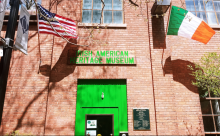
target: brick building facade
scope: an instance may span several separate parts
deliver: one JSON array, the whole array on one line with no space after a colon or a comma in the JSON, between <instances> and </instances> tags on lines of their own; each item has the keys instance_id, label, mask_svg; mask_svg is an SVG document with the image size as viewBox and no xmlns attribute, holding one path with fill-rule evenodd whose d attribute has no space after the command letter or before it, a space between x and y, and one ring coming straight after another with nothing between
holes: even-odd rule
<instances>
[{"instance_id":1,"label":"brick building facade","mask_svg":"<svg viewBox=\"0 0 220 136\"><path fill-rule=\"evenodd\" d=\"M78 79L125 79L127 91L127 111L123 114L127 115L128 133L130 135L205 135L204 126L200 104L200 100L197 88L191 84L192 78L186 66L198 61L205 52L219 52L220 39L219 28L215 28L216 33L207 45L188 39L175 36L166 36L169 9L164 17L151 17L151 10L153 2L146 3L142 0L143 15L139 15L141 8L130 7L128 1L125 0L123 14L124 25L94 30L94 39L100 39L100 42L91 43L88 47L79 47L70 44L60 38L51 35L41 34L38 42L37 25L30 25L28 48L28 55L25 55L18 51L13 51L11 62L5 99L0 134L5 134L19 129L20 133L31 133L35 135L75 135L76 121L77 91ZM104 50L135 51L136 65L67 65L68 54L68 50L73 48L80 50L88 50L95 51ZM42 6L49 9L53 12L80 22L82 15L82 7L83 1L77 0L63 0L59 1L47 0L42 0ZM133 130L133 116L132 112L134 108L149 108L150 112L150 125L151 129L147 131L137 131ZM88 34L88 29L78 26L77 31L78 35L82 37ZM71 40L73 42L84 45L89 43L80 37L77 41ZM172 0L172 5L187 7L178 0ZM40 54L42 61L40 67L40 73L38 73L39 68Z\"/></svg>"}]
</instances>

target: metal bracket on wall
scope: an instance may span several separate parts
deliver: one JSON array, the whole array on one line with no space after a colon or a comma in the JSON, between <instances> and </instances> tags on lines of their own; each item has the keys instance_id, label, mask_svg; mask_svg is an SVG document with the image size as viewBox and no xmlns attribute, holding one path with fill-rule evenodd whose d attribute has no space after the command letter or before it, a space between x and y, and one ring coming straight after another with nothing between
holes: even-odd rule
<instances>
[{"instance_id":1,"label":"metal bracket on wall","mask_svg":"<svg viewBox=\"0 0 220 136\"><path fill-rule=\"evenodd\" d=\"M14 42L15 41L9 38L5 38L5 41L4 48L8 48L9 47L16 50L16 48L12 46L9 45L10 41L10 40Z\"/></svg>"}]
</instances>

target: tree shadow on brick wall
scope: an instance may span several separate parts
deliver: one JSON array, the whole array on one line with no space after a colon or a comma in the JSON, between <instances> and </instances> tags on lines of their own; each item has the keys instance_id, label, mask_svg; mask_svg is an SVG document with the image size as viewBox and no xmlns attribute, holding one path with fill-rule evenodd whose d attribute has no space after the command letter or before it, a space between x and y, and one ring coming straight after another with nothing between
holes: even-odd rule
<instances>
[{"instance_id":1,"label":"tree shadow on brick wall","mask_svg":"<svg viewBox=\"0 0 220 136\"><path fill-rule=\"evenodd\" d=\"M41 74L50 78L50 82L59 82L69 75L73 74L78 77L80 73L79 72L74 72L77 66L103 66L102 68L102 72L96 75L94 73L93 78L95 78L106 77L108 72L110 69L113 70L113 68L105 67L107 66L111 66L112 64L90 64L69 64L68 61L70 61L70 58L77 57L77 51L78 53L78 57L85 50L90 50L89 47L80 48L80 52L79 50L79 46L75 46L68 43L69 44L66 44L60 56L55 65L51 67L50 65L44 65L40 66L39 70ZM114 75L111 73L109 73L109 76L113 76L118 72L118 68L115 68L115 72ZM77 44L77 40L72 39L74 40L69 41ZM76 60L71 60L71 63L76 63L76 62Z\"/></svg>"},{"instance_id":2,"label":"tree shadow on brick wall","mask_svg":"<svg viewBox=\"0 0 220 136\"><path fill-rule=\"evenodd\" d=\"M195 79L192 75L189 74L192 74L192 71L188 69L188 65L192 65L190 66L195 67L195 64L189 61L187 61L179 59L175 60L171 60L171 57L168 57L166 60L163 68L164 76L167 74L173 74L173 80L182 84L188 89L193 92L196 93L198 93L198 90L196 86L192 85L192 81L196 80Z\"/></svg>"},{"instance_id":3,"label":"tree shadow on brick wall","mask_svg":"<svg viewBox=\"0 0 220 136\"><path fill-rule=\"evenodd\" d=\"M156 49L166 49L166 34L165 36L166 31L164 27L164 17L160 16L158 18L156 17L152 17L152 27L153 43L153 48Z\"/></svg>"},{"instance_id":4,"label":"tree shadow on brick wall","mask_svg":"<svg viewBox=\"0 0 220 136\"><path fill-rule=\"evenodd\" d=\"M65 0L50 0L49 9L50 12L52 8L55 4L56 7L58 5L63 1Z\"/></svg>"},{"instance_id":5,"label":"tree shadow on brick wall","mask_svg":"<svg viewBox=\"0 0 220 136\"><path fill-rule=\"evenodd\" d=\"M51 83L49 89L48 90L48 86L45 86L45 88L39 89L37 89L38 93L30 100L26 100L25 103L25 107L24 105L20 106L20 102L18 105L18 101L17 94L21 93L19 89L18 91L13 93L14 94L15 94L13 98L7 99L7 103L11 106L14 106L12 110L7 110L5 111L7 116L9 116L6 120L5 124L4 125L2 122L2 128L0 131L0 135L2 135L7 131L13 131L21 129L22 129L23 126L26 130L22 131L26 131L30 130L27 128L41 127L45 127L45 121L39 122L39 117L37 116L33 120L33 114L28 110L34 110L30 107L36 104L38 106L40 97L41 99L45 94L46 92L50 93L56 86L56 82L61 80L65 77L74 72L75 68L74 66L71 66L71 70L67 69L62 69L61 65L64 63L66 64L67 58L63 63L62 59L66 57L66 53L70 47L73 47L73 45L66 44L66 45L59 59L52 69L52 71L50 65L44 65L40 67L41 71L41 74L46 76L49 77L51 71ZM27 73L28 77L27 75L24 82L23 79L18 85L22 84L21 89L25 88L27 86L31 88L38 88L38 83L36 82L32 85L33 84L30 85L28 81L33 78L30 77L36 76L36 70L34 66L38 66L38 62L33 66L31 65L30 64L28 68L32 70L30 70L19 73L18 77ZM28 60L27 58L22 60L22 56L17 56L10 64L14 66L12 67L16 67L14 61L15 60L20 62L21 64L28 65L26 60ZM12 122L11 118L15 119L16 125L15 127L5 127L9 124L6 124ZM63 70L64 71L70 74L64 75L60 74L58 78L55 70L60 70L61 74ZM46 107L40 106L45 104L41 104L37 109L37 107L33 108L40 111L41 114L41 110L45 108ZM30 54L30 52L38 50L39 46L37 46L28 51ZM30 40L37 35L37 32L35 32L29 37L29 41ZM18 113L14 114L13 111L14 110L20 114L17 117ZM35 31L36 27L30 27L30 30L34 29ZM63 0L57 0L57 3L61 2ZM26 97L22 97L22 101L24 101ZM41 75L37 75L37 77L41 78L42 76ZM45 41L41 39L41 44ZM42 78L42 80L40 81L42 81L48 78ZM65 90L61 87L59 87L60 91L61 89ZM11 115L16 116L14 117L10 117L10 114ZM73 3L74 6L76 6L76 3ZM75 43L77 42L75 41L70 41ZM37 58L33 58L34 60ZM46 37L43 38L47 39ZM75 48L78 49L78 47Z\"/></svg>"},{"instance_id":6,"label":"tree shadow on brick wall","mask_svg":"<svg viewBox=\"0 0 220 136\"><path fill-rule=\"evenodd\" d=\"M74 73L74 71L76 67L76 65L67 65L68 53L69 50L72 49L76 51L75 53L78 52L79 48L79 46L72 45L68 43L67 43L62 52L58 60L54 66L53 65L52 69L50 65L44 65L40 66L40 73L45 76L51 76L50 77L50 82L58 82L60 81L69 75L73 73ZM70 42L72 42L76 44L77 44L77 40L75 39L71 39ZM49 73L48 70L50 71L50 68L51 70L50 75L47 73ZM76 54L73 55L76 56Z\"/></svg>"},{"instance_id":7,"label":"tree shadow on brick wall","mask_svg":"<svg viewBox=\"0 0 220 136\"><path fill-rule=\"evenodd\" d=\"M199 127L194 128L196 127L191 124L188 124L190 123L186 121L188 120L184 121L183 119L183 122L187 131L185 131L186 133L186 135L201 135L205 132L204 131L203 132L204 128L200 126L203 126L203 123L199 117L198 116L199 123Z\"/></svg>"},{"instance_id":8,"label":"tree shadow on brick wall","mask_svg":"<svg viewBox=\"0 0 220 136\"><path fill-rule=\"evenodd\" d=\"M10 66L7 84L7 89L4 93L0 98L3 102L1 106L0 107L0 135L4 135L3 134L5 130L4 127L7 128L6 126L7 126L5 122L7 121L10 122L7 118L9 118L12 116L13 110L15 110L20 111L20 110L22 106L21 106L17 104L16 103L20 96L19 95L23 90L26 86L31 86L26 82L30 81L31 78L30 78L33 74L35 70L35 68L31 65L27 65L27 61L33 62L37 59L31 56L36 53L32 51L38 49L38 46L34 46L29 43L28 47L28 53L32 54L29 58L18 50L14 50L11 57L12 57L10 64ZM38 33L34 31L37 31L37 28L32 25L30 25L29 30L29 34L28 41L29 41L33 42ZM16 87L19 88L17 92L16 91L12 91L14 92L13 95L10 95L10 91L7 91L12 89L13 90L11 86L15 86L10 83L15 81L22 76L25 77L25 81L17 83L16 82ZM17 70L19 71L19 75L18 73L15 78L11 78L13 77L13 72L15 69L19 69L19 67L23 69L21 70ZM8 109L4 108L4 105L10 105L7 107L13 107L12 110L7 110ZM6 31L6 26L3 26L4 30ZM3 109L3 108L6 109L4 112ZM29 47L32 46L31 50ZM21 85L23 87L18 87ZM24 66L27 66L27 67L24 68ZM7 98L7 95L8 96L10 97ZM22 102L22 100L19 101ZM24 98L25 100L25 95ZM5 95L6 92L6 96Z\"/></svg>"},{"instance_id":9,"label":"tree shadow on brick wall","mask_svg":"<svg viewBox=\"0 0 220 136\"><path fill-rule=\"evenodd\" d=\"M70 74L74 72L75 68L75 66L71 66L68 68L66 67L67 61L67 54L69 49L72 48L78 50L78 46L74 46L67 43L60 56L58 60L51 70L51 66L49 65L44 65L40 67L40 71L42 75L49 77L50 75L50 81L48 82L53 82L50 84L49 91L47 86L41 91L30 101L28 103L21 115L17 120L17 124L15 128L10 132L13 132L22 128L22 127L26 127L31 128L36 126L36 125L40 126L39 125L36 121L31 118L26 118L26 115L28 115L29 110L32 105L46 92L48 91L48 96L52 90L56 87L56 82L58 82ZM77 40L73 39L69 41L77 44ZM41 122L40 125L45 127L45 122ZM63 91L65 90L63 88L59 86L59 89ZM47 127L48 130L52 130L52 128ZM64 100L68 100L67 98Z\"/></svg>"}]
</instances>

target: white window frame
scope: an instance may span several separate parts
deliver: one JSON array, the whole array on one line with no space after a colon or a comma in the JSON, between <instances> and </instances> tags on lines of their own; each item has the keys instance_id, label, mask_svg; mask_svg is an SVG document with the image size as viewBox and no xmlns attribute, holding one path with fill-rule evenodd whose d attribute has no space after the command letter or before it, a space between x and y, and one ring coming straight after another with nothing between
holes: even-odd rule
<instances>
[{"instance_id":1,"label":"white window frame","mask_svg":"<svg viewBox=\"0 0 220 136\"><path fill-rule=\"evenodd\" d=\"M218 117L216 116L220 117L220 114L214 114L214 110L212 105L212 101L215 100L220 100L220 97L212 97L209 90L208 91L208 96L204 98L200 98L201 100L199 101L203 100L204 101L208 101L210 105L211 114L202 114L202 117L212 117L213 124L214 128L214 132L208 132L204 130L205 132L205 134L211 134L215 135L216 134L220 134L220 131L217 131L217 125L215 121L215 117ZM201 106L201 111L202 109L202 104Z\"/></svg>"},{"instance_id":2,"label":"white window frame","mask_svg":"<svg viewBox=\"0 0 220 136\"><path fill-rule=\"evenodd\" d=\"M83 10L90 10L92 11L91 16L91 22L92 22L93 18L93 0L92 1L92 9L83 9L83 8L84 1L82 1L81 8L81 16L79 24L78 22L78 27L86 26L89 27L94 27L98 25L99 24L100 24L99 26L102 27L106 27L121 28L126 28L127 26L127 24L125 24L124 17L124 2L125 1L121 0L122 2L122 9L120 10L114 10L113 7L113 3L114 1L112 0L112 10L103 10L102 17L102 19L101 24L99 23L84 23L82 22L83 16ZM114 21L113 18L114 20L113 15L113 11L122 11L122 22L121 24L115 23L103 23L104 19L104 11L112 11L112 22ZM103 3L102 6L103 8Z\"/></svg>"},{"instance_id":3,"label":"white window frame","mask_svg":"<svg viewBox=\"0 0 220 136\"><path fill-rule=\"evenodd\" d=\"M210 27L215 28L220 28L220 19L218 19L217 14L218 12L220 15L220 11L216 12L215 7L213 0L210 0L210 3L211 1L214 9L214 11L206 11L205 3L206 5L205 1L207 0L203 0L204 11L196 11L196 9L195 0L190 0L193 1L194 5L194 11L190 11L188 12L192 12L196 13L196 17L198 12L199 13L203 12L203 14L204 12L206 17L207 23L207 25L208 23ZM215 25L209 24L207 16L207 12L212 13L210 12L215 13L216 21L217 21L217 25ZM186 9L188 10L187 7Z\"/></svg>"}]
</instances>

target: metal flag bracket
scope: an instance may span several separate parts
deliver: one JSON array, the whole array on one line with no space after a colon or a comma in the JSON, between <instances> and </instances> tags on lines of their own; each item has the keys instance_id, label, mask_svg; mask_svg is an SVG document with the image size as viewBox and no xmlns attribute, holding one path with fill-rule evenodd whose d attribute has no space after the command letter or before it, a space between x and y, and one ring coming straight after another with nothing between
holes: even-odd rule
<instances>
[{"instance_id":1,"label":"metal flag bracket","mask_svg":"<svg viewBox=\"0 0 220 136\"><path fill-rule=\"evenodd\" d=\"M2 40L4 44L4 48L11 48L17 50L15 47L16 46L10 46L9 43L10 45L10 40L14 42L15 41L9 38L4 38L6 39L2 38L1 40Z\"/></svg>"},{"instance_id":2,"label":"metal flag bracket","mask_svg":"<svg viewBox=\"0 0 220 136\"><path fill-rule=\"evenodd\" d=\"M10 40L13 41L15 41L9 38L5 38L5 43L4 48L9 48L7 47L14 48L9 45L10 44Z\"/></svg>"},{"instance_id":3,"label":"metal flag bracket","mask_svg":"<svg viewBox=\"0 0 220 136\"><path fill-rule=\"evenodd\" d=\"M3 56L3 48L11 48L15 50L16 50L18 49L14 46L12 46L14 47L10 46L10 41L14 41L13 42L15 41L9 38L4 38L0 37L0 40L3 46L0 46L0 56Z\"/></svg>"}]
</instances>

